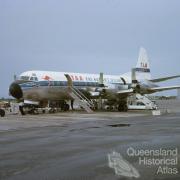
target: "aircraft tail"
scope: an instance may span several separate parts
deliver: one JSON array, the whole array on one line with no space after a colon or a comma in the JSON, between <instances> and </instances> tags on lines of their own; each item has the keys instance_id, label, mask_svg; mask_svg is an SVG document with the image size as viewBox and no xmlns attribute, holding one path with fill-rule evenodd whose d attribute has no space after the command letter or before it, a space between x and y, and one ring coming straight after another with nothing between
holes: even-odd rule
<instances>
[{"instance_id":1,"label":"aircraft tail","mask_svg":"<svg viewBox=\"0 0 180 180\"><path fill-rule=\"evenodd\" d=\"M139 53L138 61L135 69L136 75L137 80L144 80L142 79L150 80L151 78L150 66L149 59L147 55L147 53L145 49L141 47Z\"/></svg>"}]
</instances>

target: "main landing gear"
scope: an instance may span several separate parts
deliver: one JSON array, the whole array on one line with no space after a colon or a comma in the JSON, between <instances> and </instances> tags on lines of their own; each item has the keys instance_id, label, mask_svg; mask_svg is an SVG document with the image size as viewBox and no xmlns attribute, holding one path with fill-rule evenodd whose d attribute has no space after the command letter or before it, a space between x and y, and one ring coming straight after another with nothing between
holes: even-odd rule
<instances>
[{"instance_id":1,"label":"main landing gear","mask_svg":"<svg viewBox=\"0 0 180 180\"><path fill-rule=\"evenodd\" d=\"M118 105L118 111L123 112L127 112L128 110L127 101L120 101Z\"/></svg>"},{"instance_id":2,"label":"main landing gear","mask_svg":"<svg viewBox=\"0 0 180 180\"><path fill-rule=\"evenodd\" d=\"M5 116L5 111L2 109L0 109L0 116L3 117Z\"/></svg>"},{"instance_id":3,"label":"main landing gear","mask_svg":"<svg viewBox=\"0 0 180 180\"><path fill-rule=\"evenodd\" d=\"M61 110L65 111L69 111L70 107L69 104L65 103L67 102L63 100L60 102L60 106Z\"/></svg>"}]
</instances>

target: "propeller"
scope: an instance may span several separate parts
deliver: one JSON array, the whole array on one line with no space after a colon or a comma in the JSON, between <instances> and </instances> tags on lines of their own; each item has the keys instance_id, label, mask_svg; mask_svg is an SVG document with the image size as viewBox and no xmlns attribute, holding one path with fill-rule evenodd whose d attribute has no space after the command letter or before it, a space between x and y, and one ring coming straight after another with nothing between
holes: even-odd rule
<instances>
[{"instance_id":1,"label":"propeller","mask_svg":"<svg viewBox=\"0 0 180 180\"><path fill-rule=\"evenodd\" d=\"M132 68L131 73L132 86L135 87L136 87L136 86L138 83L136 76L136 73L135 68Z\"/></svg>"},{"instance_id":2,"label":"propeller","mask_svg":"<svg viewBox=\"0 0 180 180\"><path fill-rule=\"evenodd\" d=\"M104 84L104 74L102 72L99 74L99 78L98 87L97 86L96 91L100 93L100 96L103 96L104 95L106 86Z\"/></svg>"},{"instance_id":3,"label":"propeller","mask_svg":"<svg viewBox=\"0 0 180 180\"><path fill-rule=\"evenodd\" d=\"M104 75L101 71L99 78L99 88L97 88L101 91L99 91L100 95L99 93L100 97L99 95L98 106L101 110L103 105L101 104L103 104L102 97L105 91L105 89L102 89L105 87L104 82Z\"/></svg>"},{"instance_id":4,"label":"propeller","mask_svg":"<svg viewBox=\"0 0 180 180\"><path fill-rule=\"evenodd\" d=\"M134 90L134 92L139 92L140 90L140 85L137 79L136 74L136 69L134 68L132 68L131 73L131 79L132 81L131 88L135 89Z\"/></svg>"},{"instance_id":5,"label":"propeller","mask_svg":"<svg viewBox=\"0 0 180 180\"><path fill-rule=\"evenodd\" d=\"M99 87L104 87L104 75L101 71L99 78Z\"/></svg>"},{"instance_id":6,"label":"propeller","mask_svg":"<svg viewBox=\"0 0 180 180\"><path fill-rule=\"evenodd\" d=\"M144 92L148 92L149 88L147 87L149 86L153 83L152 82L148 80L144 80L144 83L138 81L136 75L136 69L134 68L132 68L131 75L132 81L131 88L133 88L134 92L137 93L144 94Z\"/></svg>"}]
</instances>

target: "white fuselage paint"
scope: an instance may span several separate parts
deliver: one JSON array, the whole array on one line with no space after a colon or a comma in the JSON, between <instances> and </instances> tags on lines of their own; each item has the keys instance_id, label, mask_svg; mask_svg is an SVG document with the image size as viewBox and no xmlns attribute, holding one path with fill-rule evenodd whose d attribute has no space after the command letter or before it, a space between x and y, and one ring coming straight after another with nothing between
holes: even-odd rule
<instances>
[{"instance_id":1,"label":"white fuselage paint","mask_svg":"<svg viewBox=\"0 0 180 180\"><path fill-rule=\"evenodd\" d=\"M23 99L38 100L36 101L52 99L51 100L67 99L71 99L71 98L67 92L67 80L64 74L68 74L71 78L73 80L74 86L80 89L89 90L93 89L98 88L99 78L99 74L87 74L79 73L63 72L41 71L29 71L22 73L19 78L21 81L24 77L27 81L27 76L31 82L28 82L21 86L23 91ZM104 75L104 85L109 88L113 88L112 89L116 86L121 86L125 83L122 81L120 76L108 75ZM31 84L35 81L37 85L31 86ZM29 84L30 86L27 85Z\"/></svg>"},{"instance_id":2,"label":"white fuselage paint","mask_svg":"<svg viewBox=\"0 0 180 180\"><path fill-rule=\"evenodd\" d=\"M25 76L34 77L35 75L38 79L38 81L42 81L47 80L48 76L49 77L49 81L67 81L65 74L69 74L73 81L90 82L99 82L99 74L87 74L81 73L63 72L45 71L28 71L21 74L20 77ZM122 76L112 75L104 75L104 83L123 83L121 79L119 78Z\"/></svg>"}]
</instances>

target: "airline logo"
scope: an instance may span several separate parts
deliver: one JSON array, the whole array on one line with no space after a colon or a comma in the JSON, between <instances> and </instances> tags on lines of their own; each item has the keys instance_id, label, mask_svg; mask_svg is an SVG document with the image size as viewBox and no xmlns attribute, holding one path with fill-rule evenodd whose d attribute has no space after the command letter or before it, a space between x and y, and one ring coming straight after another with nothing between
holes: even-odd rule
<instances>
[{"instance_id":1,"label":"airline logo","mask_svg":"<svg viewBox=\"0 0 180 180\"><path fill-rule=\"evenodd\" d=\"M83 81L84 80L82 76L72 75L70 76L73 81Z\"/></svg>"},{"instance_id":2,"label":"airline logo","mask_svg":"<svg viewBox=\"0 0 180 180\"><path fill-rule=\"evenodd\" d=\"M42 79L49 81L50 81L54 79L49 76L45 75Z\"/></svg>"},{"instance_id":3,"label":"airline logo","mask_svg":"<svg viewBox=\"0 0 180 180\"><path fill-rule=\"evenodd\" d=\"M54 83L50 81L54 81L52 80L54 79L49 76L45 75L42 79L46 80L47 82L48 80L48 86L54 85L52 84Z\"/></svg>"},{"instance_id":4,"label":"airline logo","mask_svg":"<svg viewBox=\"0 0 180 180\"><path fill-rule=\"evenodd\" d=\"M147 68L148 67L147 63L145 63L141 62L141 68Z\"/></svg>"}]
</instances>

